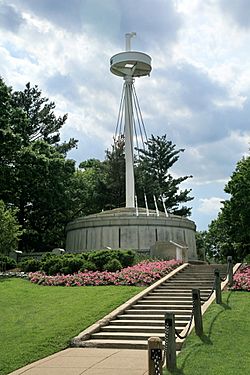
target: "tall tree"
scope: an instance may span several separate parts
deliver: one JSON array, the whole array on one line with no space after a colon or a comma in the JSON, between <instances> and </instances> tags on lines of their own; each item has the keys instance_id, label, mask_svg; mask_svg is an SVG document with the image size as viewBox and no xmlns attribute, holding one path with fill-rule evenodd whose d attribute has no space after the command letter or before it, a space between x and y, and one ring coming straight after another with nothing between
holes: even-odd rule
<instances>
[{"instance_id":1,"label":"tall tree","mask_svg":"<svg viewBox=\"0 0 250 375\"><path fill-rule=\"evenodd\" d=\"M0 152L1 171L0 176L0 197L6 204L18 207L18 217L23 229L23 235L20 244L21 249L30 250L45 250L61 243L63 230L69 216L70 208L70 199L69 186L75 170L74 161L66 159L67 151L76 146L77 141L72 138L67 142L60 144L60 131L68 116L56 117L54 113L55 104L42 96L41 92L36 85L33 89L28 82L24 91L13 92L11 88L7 88L4 82L0 78L0 136L3 146Z\"/></svg>"},{"instance_id":2,"label":"tall tree","mask_svg":"<svg viewBox=\"0 0 250 375\"><path fill-rule=\"evenodd\" d=\"M106 157L104 162L105 174L105 181L107 192L107 197L105 203L106 208L110 208L121 207L125 206L125 142L124 137L121 137L115 140L111 150L106 150Z\"/></svg>"},{"instance_id":3,"label":"tall tree","mask_svg":"<svg viewBox=\"0 0 250 375\"><path fill-rule=\"evenodd\" d=\"M139 158L136 169L137 183L137 196L138 194L140 204L143 204L144 196L144 192L147 197L149 207L154 208L154 203L153 196L155 196L162 210L162 201L164 201L168 212L178 215L185 216L189 216L192 209L185 206L180 206L180 204L187 202L193 199L193 198L189 196L191 189L180 190L180 184L192 176L186 176L177 178L173 178L170 172L170 168L178 161L180 154L185 149L176 149L176 145L167 139L166 135L156 137L152 135L150 139L145 143L147 148L139 150Z\"/></svg>"},{"instance_id":4,"label":"tall tree","mask_svg":"<svg viewBox=\"0 0 250 375\"><path fill-rule=\"evenodd\" d=\"M250 198L250 155L241 159L237 164L236 168L224 189L226 193L230 194L230 199L223 201L223 206L219 214L217 219L213 221L209 227L209 234L214 240L214 247L217 249L218 257L223 260L228 255L232 255L235 261L242 261L246 256L250 254L250 208L249 204Z\"/></svg>"},{"instance_id":5,"label":"tall tree","mask_svg":"<svg viewBox=\"0 0 250 375\"><path fill-rule=\"evenodd\" d=\"M89 159L80 163L79 168L75 173L73 182L71 187L72 191L71 193L72 205L74 207L72 211L72 218L82 216L99 212L105 208L105 202L107 198L107 188L104 181L105 175L104 169L105 170L103 162L97 159Z\"/></svg>"}]
</instances>

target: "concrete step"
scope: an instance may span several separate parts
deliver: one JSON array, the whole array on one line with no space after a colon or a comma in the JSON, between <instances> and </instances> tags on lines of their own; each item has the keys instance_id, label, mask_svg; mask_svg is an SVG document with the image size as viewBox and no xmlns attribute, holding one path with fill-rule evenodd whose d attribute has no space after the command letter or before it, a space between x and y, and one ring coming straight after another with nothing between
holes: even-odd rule
<instances>
[{"instance_id":1,"label":"concrete step","mask_svg":"<svg viewBox=\"0 0 250 375\"><path fill-rule=\"evenodd\" d=\"M97 333L96 333L91 336L91 340L110 340L108 341L117 340L125 340L129 341L133 344L134 341L145 341L147 344L147 340L151 337L156 335L152 332L146 332L148 333L142 332L135 333L133 332L99 332ZM157 337L160 337L164 342L165 338L165 334L163 333L159 333L158 332Z\"/></svg>"},{"instance_id":2,"label":"concrete step","mask_svg":"<svg viewBox=\"0 0 250 375\"><path fill-rule=\"evenodd\" d=\"M106 326L101 329L102 332L127 332L132 333L134 332L135 334L140 333L147 333L147 332L155 334L157 333L164 334L165 332L165 327L163 323L161 326L154 326L144 325L146 326L138 325L128 326L112 325ZM183 330L183 326L178 326L176 325L175 327L177 331L181 331Z\"/></svg>"},{"instance_id":3,"label":"concrete step","mask_svg":"<svg viewBox=\"0 0 250 375\"><path fill-rule=\"evenodd\" d=\"M190 277L194 277L198 278L209 277L209 278L214 276L214 271L204 272L198 272L200 271L195 272L187 269L185 272L177 273L177 274L173 276L173 278Z\"/></svg>"},{"instance_id":4,"label":"concrete step","mask_svg":"<svg viewBox=\"0 0 250 375\"><path fill-rule=\"evenodd\" d=\"M192 300L191 298L185 301L182 300L180 301L176 299L177 300L170 299L172 300L162 299L152 299L142 300L137 302L137 305L145 305L143 304L150 305L155 305L153 306L160 305L184 305L188 306L191 305L192 307Z\"/></svg>"},{"instance_id":5,"label":"concrete step","mask_svg":"<svg viewBox=\"0 0 250 375\"><path fill-rule=\"evenodd\" d=\"M109 326L114 326L118 327L123 326L121 327L127 326L131 326L129 327L135 326L139 326L137 327L144 326L142 327L148 326L152 327L165 326L165 322L164 317L163 319L155 320L150 320L146 319L142 320L135 319L125 320L117 320L117 319L110 322ZM184 328L187 323L187 320L183 321L180 320L175 323L179 325L179 327Z\"/></svg>"},{"instance_id":6,"label":"concrete step","mask_svg":"<svg viewBox=\"0 0 250 375\"><path fill-rule=\"evenodd\" d=\"M87 347L104 348L125 349L148 349L148 345L147 340L135 340L131 341L131 340L122 339L118 340L118 339L113 340L101 339L91 339L86 341L82 341L79 345L81 347ZM177 341L176 346L177 351L180 351L181 349L182 344L178 342Z\"/></svg>"},{"instance_id":7,"label":"concrete step","mask_svg":"<svg viewBox=\"0 0 250 375\"><path fill-rule=\"evenodd\" d=\"M160 305L152 304L137 304L132 306L133 309L138 310L144 309L145 310L185 310L192 310L192 304L178 304L180 305L174 304L167 304L169 305L163 304L158 304Z\"/></svg>"},{"instance_id":8,"label":"concrete step","mask_svg":"<svg viewBox=\"0 0 250 375\"><path fill-rule=\"evenodd\" d=\"M188 303L192 303L192 290L188 290L190 291L186 294L184 296L177 292L178 293L172 293L168 291L163 293L153 293L143 299L143 300L146 304L148 300L153 301L161 301L165 304L165 301L173 301L173 305L177 300L179 304L179 302L183 302L183 304ZM201 298L205 299L208 297L212 290L212 288L208 290L200 290L200 294Z\"/></svg>"},{"instance_id":9,"label":"concrete step","mask_svg":"<svg viewBox=\"0 0 250 375\"><path fill-rule=\"evenodd\" d=\"M213 284L214 280L215 279L206 279L202 280L196 279L191 278L188 280L184 278L183 279L181 278L182 279L170 280L162 285L174 284L178 284L177 285L185 283L185 285L189 285L196 284L202 285Z\"/></svg>"},{"instance_id":10,"label":"concrete step","mask_svg":"<svg viewBox=\"0 0 250 375\"><path fill-rule=\"evenodd\" d=\"M179 295L181 294L171 295L156 295L152 293L147 296L146 296L142 299L145 301L151 300L160 301L169 301L170 298L173 301L192 301L192 297L191 292L189 295L185 296Z\"/></svg>"},{"instance_id":11,"label":"concrete step","mask_svg":"<svg viewBox=\"0 0 250 375\"><path fill-rule=\"evenodd\" d=\"M199 289L203 299L207 298L211 291L214 283L214 268L220 268L222 275L226 268L221 267L204 265L190 265L181 271L149 293L111 321L98 332L92 334L90 340L82 341L79 346L103 348L114 348L147 349L147 341L150 336L159 336L164 342L165 330L165 316L166 312L171 312L175 314L175 322L177 331L182 331L190 321L192 310L192 289ZM181 350L181 344L177 341L177 351Z\"/></svg>"},{"instance_id":12,"label":"concrete step","mask_svg":"<svg viewBox=\"0 0 250 375\"><path fill-rule=\"evenodd\" d=\"M200 281L196 280L192 281L186 280L182 279L184 280L173 280L166 283L162 284L162 286L170 286L174 285L174 286L187 288L196 286L198 288L204 287L208 287L213 286L213 280L204 282L205 281Z\"/></svg>"},{"instance_id":13,"label":"concrete step","mask_svg":"<svg viewBox=\"0 0 250 375\"><path fill-rule=\"evenodd\" d=\"M180 285L172 284L168 283L170 284L160 285L159 288L159 292L163 292L167 293L172 291L173 292L178 292L182 293L187 292L192 292L192 289L200 289L200 290L209 292L211 289L213 285L212 282L209 286L200 284L196 288L194 285L190 286L191 285L185 286L187 285Z\"/></svg>"},{"instance_id":14,"label":"concrete step","mask_svg":"<svg viewBox=\"0 0 250 375\"><path fill-rule=\"evenodd\" d=\"M204 284L213 282L214 278L199 279L191 278L188 279L184 278L172 278L161 285L165 285L171 283L177 283L177 284L185 282L185 283L189 284L193 283Z\"/></svg>"},{"instance_id":15,"label":"concrete step","mask_svg":"<svg viewBox=\"0 0 250 375\"><path fill-rule=\"evenodd\" d=\"M180 309L173 309L169 307L167 309L165 308L155 310L149 309L148 310L144 309L138 310L140 309L130 309L125 311L125 315L129 314L138 315L153 315L151 314L158 315L166 315L164 314L168 311L169 313L170 311L175 314L181 313L182 315L186 315L190 316L191 314L191 308L189 309L184 309L180 311Z\"/></svg>"},{"instance_id":16,"label":"concrete step","mask_svg":"<svg viewBox=\"0 0 250 375\"><path fill-rule=\"evenodd\" d=\"M148 321L156 320L154 321L160 320L164 320L165 314L166 311L163 312L165 313L155 314L155 310L154 312L150 311L149 312L148 314L143 314L143 310L140 314L126 313L117 317L117 319L121 320L150 320ZM189 318L191 314L180 314L180 312L179 312L175 315L175 319L176 323L178 321L188 322Z\"/></svg>"}]
</instances>

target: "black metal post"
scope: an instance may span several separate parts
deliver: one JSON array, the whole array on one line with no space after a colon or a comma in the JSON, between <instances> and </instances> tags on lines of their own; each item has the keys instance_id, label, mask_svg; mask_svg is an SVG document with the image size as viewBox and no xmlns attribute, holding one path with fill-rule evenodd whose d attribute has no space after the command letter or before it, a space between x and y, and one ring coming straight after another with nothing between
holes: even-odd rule
<instances>
[{"instance_id":1,"label":"black metal post","mask_svg":"<svg viewBox=\"0 0 250 375\"><path fill-rule=\"evenodd\" d=\"M202 314L201 309L200 290L198 289L192 289L193 310L194 316L195 329L196 335L198 335L200 338L203 334L203 329Z\"/></svg>"},{"instance_id":2,"label":"black metal post","mask_svg":"<svg viewBox=\"0 0 250 375\"><path fill-rule=\"evenodd\" d=\"M166 366L167 368L170 372L175 370L176 368L176 351L175 330L175 317L173 313L167 312L165 315L165 322L167 333L168 331L167 338L168 342L166 343L167 348L166 353Z\"/></svg>"},{"instance_id":3,"label":"black metal post","mask_svg":"<svg viewBox=\"0 0 250 375\"><path fill-rule=\"evenodd\" d=\"M214 270L215 280L215 286L216 298L216 302L217 304L221 304L222 303L221 290L221 286L220 271L217 269Z\"/></svg>"},{"instance_id":4,"label":"black metal post","mask_svg":"<svg viewBox=\"0 0 250 375\"><path fill-rule=\"evenodd\" d=\"M232 256L228 256L227 258L228 266L228 285L230 288L233 284L233 267Z\"/></svg>"}]
</instances>

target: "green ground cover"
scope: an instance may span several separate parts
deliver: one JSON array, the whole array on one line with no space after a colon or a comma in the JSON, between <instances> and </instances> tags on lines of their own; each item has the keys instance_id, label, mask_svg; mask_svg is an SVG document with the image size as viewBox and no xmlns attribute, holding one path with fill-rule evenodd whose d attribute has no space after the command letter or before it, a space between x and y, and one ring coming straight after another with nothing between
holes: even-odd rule
<instances>
[{"instance_id":1,"label":"green ground cover","mask_svg":"<svg viewBox=\"0 0 250 375\"><path fill-rule=\"evenodd\" d=\"M115 286L83 287L74 288L60 287L46 287L33 284L25 280L19 279L10 279L1 278L0 284L0 374L4 375L27 364L56 352L65 348L69 345L70 339L77 335L81 331L104 316L118 306L143 289L140 287Z\"/></svg>"},{"instance_id":2,"label":"green ground cover","mask_svg":"<svg viewBox=\"0 0 250 375\"><path fill-rule=\"evenodd\" d=\"M177 358L177 369L173 374L184 375L245 375L249 374L250 364L250 296L250 292L226 292L222 293L223 301L222 305L216 305L215 303L210 306L203 319L204 335L201 339L193 333L188 337L180 354ZM164 374L170 374L165 369Z\"/></svg>"}]
</instances>

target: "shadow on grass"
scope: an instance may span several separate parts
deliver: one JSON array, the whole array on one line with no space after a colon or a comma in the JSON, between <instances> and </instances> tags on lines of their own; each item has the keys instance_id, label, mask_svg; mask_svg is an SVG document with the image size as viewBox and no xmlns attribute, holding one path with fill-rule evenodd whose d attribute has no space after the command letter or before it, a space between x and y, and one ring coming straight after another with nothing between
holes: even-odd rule
<instances>
[{"instance_id":1,"label":"shadow on grass","mask_svg":"<svg viewBox=\"0 0 250 375\"><path fill-rule=\"evenodd\" d=\"M166 374L181 375L185 375L185 366L187 362L191 355L194 356L195 354L199 349L202 345L213 345L213 343L211 339L211 336L213 329L215 323L221 314L225 312L227 310L231 310L231 308L229 305L230 299L232 294L231 290L227 297L226 302L226 303L222 302L220 305L223 309L216 314L211 321L208 331L208 335L203 334L203 335L199 337L200 341L191 345L190 344L189 350L184 359L180 368L176 368L174 371L170 372L166 372Z\"/></svg>"},{"instance_id":2,"label":"shadow on grass","mask_svg":"<svg viewBox=\"0 0 250 375\"><path fill-rule=\"evenodd\" d=\"M5 276L0 276L0 282L4 282L9 281L13 278Z\"/></svg>"}]
</instances>

